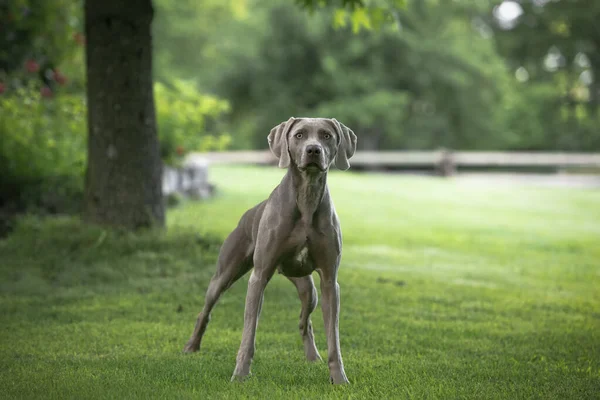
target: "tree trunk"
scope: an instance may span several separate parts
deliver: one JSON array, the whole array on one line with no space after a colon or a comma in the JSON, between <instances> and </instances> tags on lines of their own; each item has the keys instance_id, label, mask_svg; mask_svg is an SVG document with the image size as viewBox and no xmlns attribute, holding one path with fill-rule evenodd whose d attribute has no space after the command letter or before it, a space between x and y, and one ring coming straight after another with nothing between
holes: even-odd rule
<instances>
[{"instance_id":1,"label":"tree trunk","mask_svg":"<svg viewBox=\"0 0 600 400\"><path fill-rule=\"evenodd\" d=\"M88 160L86 179L84 219L89 222L129 229L164 225L164 206L162 196L162 170L157 133L152 82L152 49L151 26L153 11L151 0L86 0L85 5L88 123Z\"/></svg>"}]
</instances>

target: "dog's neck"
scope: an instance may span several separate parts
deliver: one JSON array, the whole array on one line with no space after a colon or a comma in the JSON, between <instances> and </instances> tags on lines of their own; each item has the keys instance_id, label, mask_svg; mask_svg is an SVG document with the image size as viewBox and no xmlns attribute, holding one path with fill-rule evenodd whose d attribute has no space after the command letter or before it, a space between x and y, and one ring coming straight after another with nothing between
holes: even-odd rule
<instances>
[{"instance_id":1,"label":"dog's neck","mask_svg":"<svg viewBox=\"0 0 600 400\"><path fill-rule=\"evenodd\" d=\"M287 174L292 183L293 188L295 193L296 203L302 219L305 223L310 224L315 213L321 204L327 188L327 172L312 173L301 171L294 167L290 167Z\"/></svg>"}]
</instances>

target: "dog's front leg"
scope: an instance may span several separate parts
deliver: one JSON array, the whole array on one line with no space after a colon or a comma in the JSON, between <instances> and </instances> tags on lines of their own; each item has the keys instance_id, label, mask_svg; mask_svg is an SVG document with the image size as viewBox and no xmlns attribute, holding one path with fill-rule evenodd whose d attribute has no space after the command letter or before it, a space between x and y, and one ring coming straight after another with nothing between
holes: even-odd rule
<instances>
[{"instance_id":1,"label":"dog's front leg","mask_svg":"<svg viewBox=\"0 0 600 400\"><path fill-rule=\"evenodd\" d=\"M231 381L239 381L243 380L250 375L250 368L255 350L255 337L265 289L268 282L273 274L274 268L265 269L255 267L249 279L248 288L246 299L244 319L244 326L241 343L236 360L236 366Z\"/></svg>"},{"instance_id":2,"label":"dog's front leg","mask_svg":"<svg viewBox=\"0 0 600 400\"><path fill-rule=\"evenodd\" d=\"M328 350L328 365L330 372L330 379L333 384L342 384L349 383L345 373L341 353L339 337L339 321L340 299L340 289L337 280L337 267L334 271L320 271L321 278L322 306L325 330L326 330Z\"/></svg>"}]
</instances>

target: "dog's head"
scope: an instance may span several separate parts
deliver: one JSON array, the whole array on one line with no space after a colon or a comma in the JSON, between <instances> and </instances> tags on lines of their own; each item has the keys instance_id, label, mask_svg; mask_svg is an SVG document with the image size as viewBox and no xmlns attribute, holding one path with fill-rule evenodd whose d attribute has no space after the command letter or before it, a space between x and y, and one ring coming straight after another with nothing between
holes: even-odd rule
<instances>
[{"instance_id":1,"label":"dog's head","mask_svg":"<svg viewBox=\"0 0 600 400\"><path fill-rule=\"evenodd\" d=\"M333 162L339 170L346 170L350 167L349 160L353 155L356 149L357 138L353 131L334 119L324 118L292 118L273 128L268 136L269 145L271 150L278 159L280 168L288 168L291 164L303 172L315 173L326 172Z\"/></svg>"}]
</instances>

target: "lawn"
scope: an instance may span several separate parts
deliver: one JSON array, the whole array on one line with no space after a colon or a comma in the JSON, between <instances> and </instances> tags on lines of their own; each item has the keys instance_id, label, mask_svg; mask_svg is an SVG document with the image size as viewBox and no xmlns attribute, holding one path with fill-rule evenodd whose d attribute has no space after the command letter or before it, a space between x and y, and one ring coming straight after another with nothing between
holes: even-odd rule
<instances>
[{"instance_id":1,"label":"lawn","mask_svg":"<svg viewBox=\"0 0 600 400\"><path fill-rule=\"evenodd\" d=\"M200 354L184 355L180 353L194 326L222 239L234 227L244 210L265 198L284 173L276 168L214 167L210 177L219 187L218 197L203 203L187 203L169 212L168 233L135 235L86 227L73 218L23 219L14 234L0 243L0 307L2 318L0 342L0 386L3 398L43 399L146 398L354 398L597 399L600 395L600 194L598 190L528 187L382 174L330 173L329 182L344 234L344 252L339 279L342 293L340 324L342 352L350 385L343 387L329 385L327 363L307 364L297 327L300 304L293 286L282 276L275 276L267 289L257 336L257 349L251 378L242 384L229 382L242 332L247 276L228 291L215 308ZM318 349L323 357L327 354L320 306L312 316Z\"/></svg>"}]
</instances>

